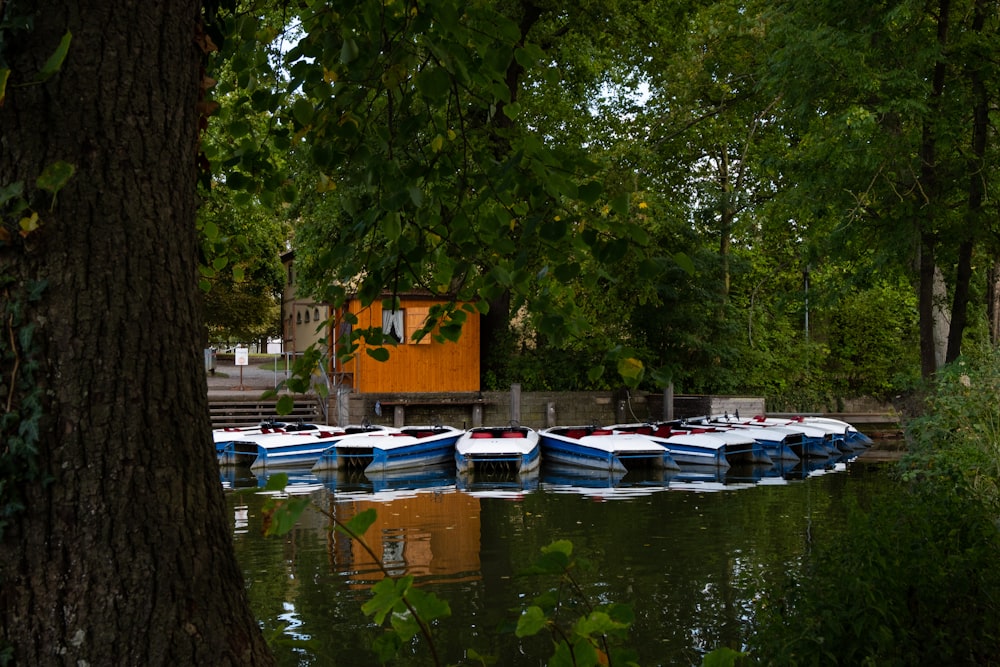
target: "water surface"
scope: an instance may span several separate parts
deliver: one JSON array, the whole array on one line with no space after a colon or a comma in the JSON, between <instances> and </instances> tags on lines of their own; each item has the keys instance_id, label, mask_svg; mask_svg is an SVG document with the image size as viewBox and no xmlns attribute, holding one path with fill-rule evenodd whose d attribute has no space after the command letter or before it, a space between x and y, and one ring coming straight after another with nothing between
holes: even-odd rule
<instances>
[{"instance_id":1,"label":"water surface","mask_svg":"<svg viewBox=\"0 0 1000 667\"><path fill-rule=\"evenodd\" d=\"M461 664L468 648L497 657L497 665L544 665L552 652L547 638L520 640L504 630L533 596L547 589L554 582L518 576L553 539L571 540L575 554L590 564L577 575L589 599L630 603L637 618L629 638L643 665L699 665L703 653L721 645L739 647L754 609L754 591L794 566L821 533L842 530L848 506L857 501L864 505L873 489L886 480L885 464L828 461L805 469L743 469L719 477L709 472L613 478L545 467L533 478L465 481L444 469L431 469L415 477L338 479L291 473L290 493L309 493L315 505L344 520L373 506L379 516L365 537L392 575L413 574L420 585L448 601L453 614L435 627L436 646L444 664ZM360 610L373 584L385 577L371 557L348 539L330 531L330 518L309 509L295 529L284 538L261 537L261 508L268 494L255 489L265 480L224 471L237 549L252 606L283 665L378 665L370 646L380 631ZM422 640L413 641L396 665L431 665L428 649Z\"/></svg>"}]
</instances>

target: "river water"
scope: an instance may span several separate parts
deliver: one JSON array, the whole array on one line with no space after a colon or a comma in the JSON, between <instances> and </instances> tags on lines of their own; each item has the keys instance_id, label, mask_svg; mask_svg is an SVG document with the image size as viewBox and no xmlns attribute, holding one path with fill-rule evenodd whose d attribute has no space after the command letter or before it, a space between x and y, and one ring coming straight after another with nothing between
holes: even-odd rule
<instances>
[{"instance_id":1,"label":"river water","mask_svg":"<svg viewBox=\"0 0 1000 667\"><path fill-rule=\"evenodd\" d=\"M641 665L696 665L705 652L722 645L739 648L754 610L755 589L779 579L805 555L819 535L843 530L848 507L857 501L863 507L873 490L887 479L888 464L833 460L802 468L733 470L721 477L709 473L611 479L543 467L539 474L526 479L465 482L444 469L429 470L414 478L344 480L291 473L288 493L310 495L313 505L344 520L372 507L378 515L365 537L392 575L413 574L418 585L450 603L451 616L435 625L435 646L443 664L470 664L468 649L497 658L496 665L544 665L552 653L547 638L518 639L509 631L518 611L556 582L518 576L552 540L571 540L574 555L588 563L575 576L590 601L628 603L636 614L627 645L638 652ZM282 665L362 666L379 664L370 646L381 631L360 611L374 584L384 577L370 557L350 540L332 531L329 517L309 508L291 533L281 538L262 537L263 479L223 470L237 551L251 604ZM404 648L397 665L433 665L427 645L419 638Z\"/></svg>"}]
</instances>

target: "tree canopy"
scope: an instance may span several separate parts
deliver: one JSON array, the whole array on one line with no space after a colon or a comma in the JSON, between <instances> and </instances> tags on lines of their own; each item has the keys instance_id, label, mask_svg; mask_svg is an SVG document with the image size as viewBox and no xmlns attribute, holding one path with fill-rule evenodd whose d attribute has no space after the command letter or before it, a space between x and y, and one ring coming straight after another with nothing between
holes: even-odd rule
<instances>
[{"instance_id":1,"label":"tree canopy","mask_svg":"<svg viewBox=\"0 0 1000 667\"><path fill-rule=\"evenodd\" d=\"M925 375L959 353L961 340L980 331L995 298L986 276L992 252L991 103L996 99L996 14L985 2L900 3L876 7L787 2L585 2L566 7L536 2L398 2L312 2L276 9L230 7L218 25L225 40L216 62L231 75L220 95L263 119L252 123L228 110L218 117L239 148L211 155L234 190L272 203L287 202L301 275L317 298L338 302L351 288L366 302L416 287L477 305L485 320L485 380L500 383L529 369L531 357L571 359L578 372L561 371L567 386L645 385L651 389L672 381L685 390L799 394L809 384L828 392L893 393L913 385L913 372L866 383L880 364L911 369L918 359ZM844 327L844 311L920 340L918 358L904 346L878 348L892 357L843 377L843 363L867 327ZM913 293L916 306L879 311L873 305ZM463 319L457 307L442 316Z\"/></svg>"}]
</instances>

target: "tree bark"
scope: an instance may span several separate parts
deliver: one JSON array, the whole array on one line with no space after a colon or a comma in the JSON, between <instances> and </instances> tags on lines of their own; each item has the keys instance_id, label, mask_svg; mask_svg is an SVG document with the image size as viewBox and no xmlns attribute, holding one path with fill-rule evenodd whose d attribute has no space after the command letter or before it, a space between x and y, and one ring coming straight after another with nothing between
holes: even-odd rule
<instances>
[{"instance_id":1,"label":"tree bark","mask_svg":"<svg viewBox=\"0 0 1000 667\"><path fill-rule=\"evenodd\" d=\"M969 160L969 177L966 233L970 236L960 245L955 294L953 299L951 327L948 340L947 362L956 361L961 353L964 331L967 325L967 312L970 295L970 284L973 272L972 263L975 235L982 225L986 177L985 158L988 140L989 124L989 98L983 75L984 59L981 54L973 52L967 69L972 93L972 108L971 154ZM977 0L975 4L971 31L978 36L983 32L987 12L985 0Z\"/></svg>"},{"instance_id":2,"label":"tree bark","mask_svg":"<svg viewBox=\"0 0 1000 667\"><path fill-rule=\"evenodd\" d=\"M235 556L211 439L201 345L203 331L196 286L195 184L201 51L197 47L200 3L195 0L162 3L86 0L17 4L18 12L32 15L34 27L3 44L12 71L0 117L0 187L20 181L39 218L38 230L0 242L0 278L8 285L5 297L22 309L27 324L4 332L7 357L38 359L43 415L38 423L37 458L44 483L2 467L3 480L24 502L24 510L13 514L0 543L0 645L9 644L17 665L265 665L273 662L249 608ZM38 189L35 182L46 166L61 161L74 165L76 174L54 199ZM9 362L0 368L9 417L29 400L12 380L25 369ZM42 84L35 76L67 30L73 37L62 70ZM11 434L8 421L0 423L0 444ZM17 222L3 217L4 229L18 232ZM28 292L44 283L37 301Z\"/></svg>"},{"instance_id":3,"label":"tree bark","mask_svg":"<svg viewBox=\"0 0 1000 667\"><path fill-rule=\"evenodd\" d=\"M920 178L924 201L920 203L922 221L919 277L918 302L921 363L922 377L928 378L935 373L938 367L935 327L935 250L937 231L936 209L940 206L937 149L938 132L936 126L946 79L947 65L942 56L935 64L932 75L927 117L924 119L920 152L921 165ZM937 14L937 41L943 53L948 41L950 13L950 0L939 0Z\"/></svg>"},{"instance_id":4,"label":"tree bark","mask_svg":"<svg viewBox=\"0 0 1000 667\"><path fill-rule=\"evenodd\" d=\"M987 294L987 303L990 337L990 341L993 346L1000 346L1000 262L995 261L991 263L988 275Z\"/></svg>"}]
</instances>

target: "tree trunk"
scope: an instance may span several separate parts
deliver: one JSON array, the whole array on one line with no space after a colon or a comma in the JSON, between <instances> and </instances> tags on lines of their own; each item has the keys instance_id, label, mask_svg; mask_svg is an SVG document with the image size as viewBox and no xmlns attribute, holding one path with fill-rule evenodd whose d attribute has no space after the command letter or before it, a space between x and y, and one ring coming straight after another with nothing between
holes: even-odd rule
<instances>
[{"instance_id":1,"label":"tree trunk","mask_svg":"<svg viewBox=\"0 0 1000 667\"><path fill-rule=\"evenodd\" d=\"M983 59L974 55L968 69L972 94L973 118L969 164L970 179L968 188L967 217L968 223L965 228L970 237L960 245L958 271L952 309L952 317L948 343L947 362L955 361L960 355L967 319L967 313L972 273L973 242L974 236L982 226L986 171L985 159L989 126L989 99L982 69L985 65ZM976 0L971 30L978 36L983 32L987 12L985 0Z\"/></svg>"},{"instance_id":2,"label":"tree trunk","mask_svg":"<svg viewBox=\"0 0 1000 667\"><path fill-rule=\"evenodd\" d=\"M730 259L732 230L735 218L735 193L730 181L728 147L722 146L720 150L719 165L719 184L721 193L720 214L720 244L719 248L722 276L722 296L724 300L728 299L730 291Z\"/></svg>"},{"instance_id":3,"label":"tree trunk","mask_svg":"<svg viewBox=\"0 0 1000 667\"><path fill-rule=\"evenodd\" d=\"M44 481L8 465L12 450L1 447L5 513L13 508L11 491L24 509L10 516L0 546L0 645L9 644L17 665L244 665L273 664L248 605L236 560L212 443L201 349L202 325L196 290L195 192L200 58L197 42L200 3L194 0L161 3L86 0L82 2L17 3L18 12L33 15L33 27L2 43L12 71L0 113L0 188L21 181L40 226L21 237L19 223L3 210L7 241L0 235L0 290L24 320L8 316L0 338L1 444L37 429L37 464ZM75 175L54 199L35 186L44 168L60 161L75 165ZM68 30L73 38L61 71L42 84L35 76ZM40 391L32 393L21 381L30 370ZM31 408L40 400L41 418L32 418Z\"/></svg>"},{"instance_id":4,"label":"tree trunk","mask_svg":"<svg viewBox=\"0 0 1000 667\"><path fill-rule=\"evenodd\" d=\"M919 273L918 304L921 370L923 378L930 378L937 371L937 361L935 327L935 304L934 293L936 268L934 261L933 240L922 234L922 241L919 254Z\"/></svg>"},{"instance_id":5,"label":"tree trunk","mask_svg":"<svg viewBox=\"0 0 1000 667\"><path fill-rule=\"evenodd\" d=\"M937 162L938 118L947 72L947 65L943 58L936 62L933 70L927 116L924 120L920 150L921 168L920 173L921 189L924 199L919 206L922 211L920 236L921 240L919 277L919 320L922 377L929 378L938 368L936 327L935 286L936 277L935 250L937 231L936 210L942 205L939 201L939 168ZM948 41L950 13L950 0L939 0L937 16L937 40L943 53Z\"/></svg>"},{"instance_id":6,"label":"tree trunk","mask_svg":"<svg viewBox=\"0 0 1000 667\"><path fill-rule=\"evenodd\" d=\"M991 344L994 346L1000 345L1000 262L994 261L990 267L988 278L987 293L987 302L990 337Z\"/></svg>"}]
</instances>

